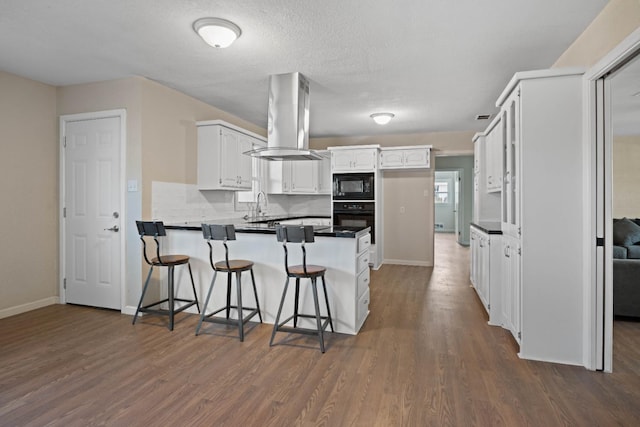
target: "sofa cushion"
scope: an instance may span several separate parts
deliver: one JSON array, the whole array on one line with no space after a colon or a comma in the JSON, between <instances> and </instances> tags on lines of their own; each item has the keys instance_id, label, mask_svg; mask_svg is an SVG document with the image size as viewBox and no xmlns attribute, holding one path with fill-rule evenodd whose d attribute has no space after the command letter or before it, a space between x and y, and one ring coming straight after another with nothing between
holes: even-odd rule
<instances>
[{"instance_id":1,"label":"sofa cushion","mask_svg":"<svg viewBox=\"0 0 640 427\"><path fill-rule=\"evenodd\" d=\"M640 245L632 245L627 247L626 246L627 252L627 258L630 259L640 259Z\"/></svg>"},{"instance_id":2,"label":"sofa cushion","mask_svg":"<svg viewBox=\"0 0 640 427\"><path fill-rule=\"evenodd\" d=\"M613 258L616 259L626 259L627 257L627 249L626 247L614 245L613 248Z\"/></svg>"},{"instance_id":3,"label":"sofa cushion","mask_svg":"<svg viewBox=\"0 0 640 427\"><path fill-rule=\"evenodd\" d=\"M614 245L623 246L627 247L633 245L638 242L640 242L640 226L627 218L623 218L613 223L613 241Z\"/></svg>"}]
</instances>

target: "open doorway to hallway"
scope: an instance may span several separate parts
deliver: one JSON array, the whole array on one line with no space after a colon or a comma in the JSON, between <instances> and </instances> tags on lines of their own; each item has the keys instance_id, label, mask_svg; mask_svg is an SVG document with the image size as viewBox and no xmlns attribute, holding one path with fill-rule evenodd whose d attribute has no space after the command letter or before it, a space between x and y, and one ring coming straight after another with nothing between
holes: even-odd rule
<instances>
[{"instance_id":1,"label":"open doorway to hallway","mask_svg":"<svg viewBox=\"0 0 640 427\"><path fill-rule=\"evenodd\" d=\"M452 233L460 245L468 246L470 242L470 223L472 218L473 198L473 171L474 161L472 155L463 155L459 156L438 156L435 163L434 184L434 204L435 210L434 219L436 232Z\"/></svg>"}]
</instances>

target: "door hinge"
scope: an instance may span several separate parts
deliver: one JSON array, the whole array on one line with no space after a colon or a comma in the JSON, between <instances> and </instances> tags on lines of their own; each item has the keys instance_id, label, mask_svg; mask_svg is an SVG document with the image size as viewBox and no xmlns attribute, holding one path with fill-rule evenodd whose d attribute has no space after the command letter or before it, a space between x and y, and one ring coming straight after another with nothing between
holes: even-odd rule
<instances>
[{"instance_id":1,"label":"door hinge","mask_svg":"<svg viewBox=\"0 0 640 427\"><path fill-rule=\"evenodd\" d=\"M63 280L63 289L66 290L67 288L67 280L65 277Z\"/></svg>"},{"instance_id":2,"label":"door hinge","mask_svg":"<svg viewBox=\"0 0 640 427\"><path fill-rule=\"evenodd\" d=\"M603 247L605 243L605 239L602 237L596 237L596 246L599 247Z\"/></svg>"},{"instance_id":3,"label":"door hinge","mask_svg":"<svg viewBox=\"0 0 640 427\"><path fill-rule=\"evenodd\" d=\"M63 207L63 218L66 218L66 207Z\"/></svg>"},{"instance_id":4,"label":"door hinge","mask_svg":"<svg viewBox=\"0 0 640 427\"><path fill-rule=\"evenodd\" d=\"M522 337L521 332L517 332L519 333L516 335L518 335L518 339L521 339Z\"/></svg>"},{"instance_id":5,"label":"door hinge","mask_svg":"<svg viewBox=\"0 0 640 427\"><path fill-rule=\"evenodd\" d=\"M63 146L65 149L67 145L66 140L66 136L64 136L63 141Z\"/></svg>"},{"instance_id":6,"label":"door hinge","mask_svg":"<svg viewBox=\"0 0 640 427\"><path fill-rule=\"evenodd\" d=\"M518 248L518 255L521 255L521 248Z\"/></svg>"},{"instance_id":7,"label":"door hinge","mask_svg":"<svg viewBox=\"0 0 640 427\"><path fill-rule=\"evenodd\" d=\"M487 306L488 310L492 309L491 308L491 306L489 303Z\"/></svg>"}]
</instances>

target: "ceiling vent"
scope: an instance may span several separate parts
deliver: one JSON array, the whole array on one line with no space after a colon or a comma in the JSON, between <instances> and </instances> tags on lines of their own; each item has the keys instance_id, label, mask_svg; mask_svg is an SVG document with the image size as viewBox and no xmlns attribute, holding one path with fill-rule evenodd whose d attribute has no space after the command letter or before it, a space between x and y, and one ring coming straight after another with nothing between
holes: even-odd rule
<instances>
[{"instance_id":1,"label":"ceiling vent","mask_svg":"<svg viewBox=\"0 0 640 427\"><path fill-rule=\"evenodd\" d=\"M475 120L488 120L491 116L491 114L480 114L475 117Z\"/></svg>"}]
</instances>

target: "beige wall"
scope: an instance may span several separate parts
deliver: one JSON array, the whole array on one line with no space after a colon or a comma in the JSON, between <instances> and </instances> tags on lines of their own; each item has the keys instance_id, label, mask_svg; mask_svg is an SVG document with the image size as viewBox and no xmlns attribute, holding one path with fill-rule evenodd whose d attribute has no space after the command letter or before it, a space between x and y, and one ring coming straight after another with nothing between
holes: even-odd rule
<instances>
[{"instance_id":1,"label":"beige wall","mask_svg":"<svg viewBox=\"0 0 640 427\"><path fill-rule=\"evenodd\" d=\"M595 64L632 32L640 27L640 0L611 0L594 20L574 42L558 59L552 66L556 68L578 66L589 67Z\"/></svg>"},{"instance_id":2,"label":"beige wall","mask_svg":"<svg viewBox=\"0 0 640 427\"><path fill-rule=\"evenodd\" d=\"M423 171L383 171L383 196L384 258L386 263L412 264L430 266L434 266L434 207L433 190L434 186L433 169ZM424 196L425 190L429 196ZM400 209L404 207L404 214Z\"/></svg>"},{"instance_id":3,"label":"beige wall","mask_svg":"<svg viewBox=\"0 0 640 427\"><path fill-rule=\"evenodd\" d=\"M0 134L2 143L0 193L2 200L0 212L0 269L2 276L0 283L0 318L14 313L9 309L25 305L35 309L38 304L49 305L58 294L58 206L57 202L58 186L58 157L56 103L56 91L54 87L0 71Z\"/></svg>"},{"instance_id":4,"label":"beige wall","mask_svg":"<svg viewBox=\"0 0 640 427\"><path fill-rule=\"evenodd\" d=\"M126 109L127 117L126 180L137 180L139 192L126 192L126 213L122 225L125 232L126 245L126 306L136 306L142 284L140 243L134 225L136 219L151 219L151 182L162 181L181 183L196 183L196 121L222 119L263 135L267 131L186 95L141 77L134 77L118 80L70 86L58 88L57 111L61 115L119 109Z\"/></svg>"},{"instance_id":5,"label":"beige wall","mask_svg":"<svg viewBox=\"0 0 640 427\"><path fill-rule=\"evenodd\" d=\"M434 238L434 225L433 174L432 169L428 171L387 171L383 173L383 197L384 257L386 263L411 263L432 266L434 262L433 242ZM386 146L432 145L434 150L433 154L465 155L473 154L472 138L475 132L441 132L435 133L380 135L349 137L315 138L310 141L311 148L322 149L333 146L367 145L374 144ZM400 213L400 207L404 207L404 213ZM426 190L429 196L423 196Z\"/></svg>"},{"instance_id":6,"label":"beige wall","mask_svg":"<svg viewBox=\"0 0 640 427\"><path fill-rule=\"evenodd\" d=\"M141 83L142 93L142 150L145 155L142 162L143 178L143 217L150 218L151 212L151 181L197 184L197 142L196 121L220 119L266 137L266 130L212 106L152 81L142 79Z\"/></svg>"},{"instance_id":7,"label":"beige wall","mask_svg":"<svg viewBox=\"0 0 640 427\"><path fill-rule=\"evenodd\" d=\"M635 218L640 218L640 135L634 136L618 136L614 138L613 149L613 175L612 179L613 191L613 201L612 212L614 218L620 218L624 217Z\"/></svg>"}]
</instances>

